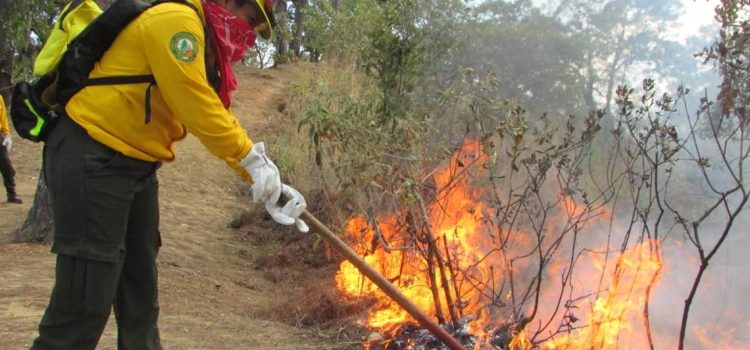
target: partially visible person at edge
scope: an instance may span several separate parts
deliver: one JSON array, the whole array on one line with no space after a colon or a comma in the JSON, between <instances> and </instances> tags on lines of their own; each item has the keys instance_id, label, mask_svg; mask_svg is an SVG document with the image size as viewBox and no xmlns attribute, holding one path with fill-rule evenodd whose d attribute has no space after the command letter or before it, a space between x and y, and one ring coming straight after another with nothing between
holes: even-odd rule
<instances>
[{"instance_id":1,"label":"partially visible person at edge","mask_svg":"<svg viewBox=\"0 0 750 350\"><path fill-rule=\"evenodd\" d=\"M15 185L15 171L12 165L9 155L12 149L13 144L5 105L3 97L0 94L0 136L2 143L0 149L0 172L2 176L7 195L7 201L11 203L21 204L22 200L16 192Z\"/></svg>"},{"instance_id":2,"label":"partially visible person at edge","mask_svg":"<svg viewBox=\"0 0 750 350\"><path fill-rule=\"evenodd\" d=\"M282 224L295 226L304 233L309 229L299 217L306 206L304 198L294 189L281 183L278 169L265 153L263 142L253 143L229 108L230 97L237 84L230 64L242 58L246 50L255 44L256 34L270 40L274 23L272 0L187 0L192 6L179 3L163 3L149 8L124 29L91 73L90 77L154 74L157 85L139 84L88 86L73 97L66 106L66 113L47 137L44 153L44 173L52 200L55 230L52 251L57 254L55 282L48 305L39 325L39 333L31 349L95 349L113 307L117 326L118 350L162 349L157 323L159 312L156 259L160 246L157 170L162 162L175 160L173 145L191 131L210 152L224 161L250 183L254 202L262 202L273 219ZM147 103L145 97L150 92L150 120L145 120ZM282 193L290 200L283 204L277 204ZM219 84L210 83L216 75L221 77Z\"/></svg>"}]
</instances>

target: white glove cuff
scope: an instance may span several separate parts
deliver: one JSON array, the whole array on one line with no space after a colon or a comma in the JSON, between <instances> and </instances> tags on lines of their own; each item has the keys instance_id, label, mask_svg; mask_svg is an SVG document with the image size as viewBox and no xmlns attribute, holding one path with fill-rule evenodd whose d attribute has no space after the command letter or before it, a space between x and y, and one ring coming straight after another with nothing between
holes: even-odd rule
<instances>
[{"instance_id":1,"label":"white glove cuff","mask_svg":"<svg viewBox=\"0 0 750 350\"><path fill-rule=\"evenodd\" d=\"M265 152L265 147L263 142L255 143L246 157L240 161L240 165L247 169L249 171L257 168L268 163Z\"/></svg>"},{"instance_id":2,"label":"white glove cuff","mask_svg":"<svg viewBox=\"0 0 750 350\"><path fill-rule=\"evenodd\" d=\"M265 152L264 143L260 142L253 145L249 153L239 164L246 169L253 179L253 183L251 187L254 202L270 201L274 202L278 200L281 192L281 184L280 175L276 166L271 160L266 157Z\"/></svg>"}]
</instances>

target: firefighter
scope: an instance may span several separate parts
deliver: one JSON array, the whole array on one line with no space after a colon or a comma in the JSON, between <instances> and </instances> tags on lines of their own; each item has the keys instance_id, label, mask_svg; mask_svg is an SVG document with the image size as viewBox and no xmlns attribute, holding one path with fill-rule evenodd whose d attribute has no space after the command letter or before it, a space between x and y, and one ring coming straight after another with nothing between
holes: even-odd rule
<instances>
[{"instance_id":1,"label":"firefighter","mask_svg":"<svg viewBox=\"0 0 750 350\"><path fill-rule=\"evenodd\" d=\"M65 107L66 112L45 140L44 171L53 206L55 233L52 251L57 254L55 284L32 349L95 349L113 307L118 329L118 349L161 349L157 320L159 314L156 259L160 245L157 171L162 163L175 160L174 143L186 137L188 131L198 138L211 153L223 160L250 184L254 201L263 203L273 219L284 225L295 225L300 231L307 232L307 225L299 218L306 206L304 196L281 182L278 169L266 153L263 142L254 143L240 126L229 106L236 83L231 64L243 57L246 50L255 44L256 35L270 40L275 23L272 0L188 0L189 6L175 2L160 3L149 8L124 28L88 77L97 77L152 74L156 83L101 85L88 86L72 97ZM281 194L289 201L278 204Z\"/></svg>"},{"instance_id":2,"label":"firefighter","mask_svg":"<svg viewBox=\"0 0 750 350\"><path fill-rule=\"evenodd\" d=\"M5 104L2 95L0 95L0 139L1 143L0 150L0 172L2 176L7 195L7 201L11 203L22 204L22 200L16 192L15 185L15 171L10 160L9 155L11 151L13 143L10 131L8 119Z\"/></svg>"}]
</instances>

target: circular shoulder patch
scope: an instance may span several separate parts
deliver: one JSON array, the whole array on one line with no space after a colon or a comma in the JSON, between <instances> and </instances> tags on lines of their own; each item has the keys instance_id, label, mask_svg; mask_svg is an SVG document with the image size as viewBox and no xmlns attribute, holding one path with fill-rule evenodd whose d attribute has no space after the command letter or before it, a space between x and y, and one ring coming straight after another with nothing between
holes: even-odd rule
<instances>
[{"instance_id":1,"label":"circular shoulder patch","mask_svg":"<svg viewBox=\"0 0 750 350\"><path fill-rule=\"evenodd\" d=\"M175 58L179 61L187 63L193 62L196 59L199 48L197 38L192 33L183 31L175 34L170 41L170 48Z\"/></svg>"}]
</instances>

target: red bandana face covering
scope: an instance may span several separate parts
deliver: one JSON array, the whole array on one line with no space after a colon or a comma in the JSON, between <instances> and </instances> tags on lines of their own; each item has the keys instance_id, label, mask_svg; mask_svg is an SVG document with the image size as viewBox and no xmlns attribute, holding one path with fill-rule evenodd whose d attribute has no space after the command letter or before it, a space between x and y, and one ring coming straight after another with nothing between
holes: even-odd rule
<instances>
[{"instance_id":1,"label":"red bandana face covering","mask_svg":"<svg viewBox=\"0 0 750 350\"><path fill-rule=\"evenodd\" d=\"M211 43L216 56L216 60L221 78L221 85L219 91L219 96L225 108L230 106L232 92L237 88L237 81L232 68L232 63L243 59L247 50L255 45L256 35L252 27L246 21L236 17L223 8L209 1L202 1L203 6L209 28Z\"/></svg>"}]
</instances>

